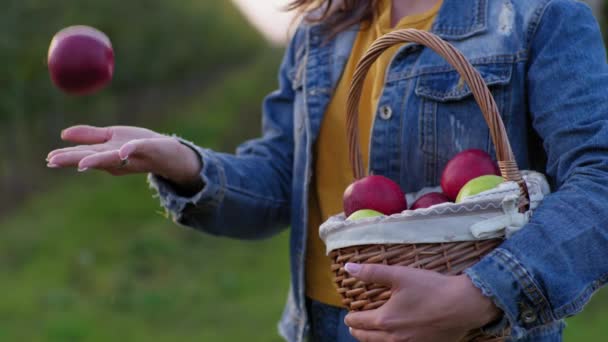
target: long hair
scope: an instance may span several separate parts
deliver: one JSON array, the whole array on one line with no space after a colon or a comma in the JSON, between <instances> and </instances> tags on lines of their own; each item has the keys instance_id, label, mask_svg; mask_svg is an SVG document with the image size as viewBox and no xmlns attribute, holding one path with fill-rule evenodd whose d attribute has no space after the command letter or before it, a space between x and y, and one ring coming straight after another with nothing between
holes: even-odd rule
<instances>
[{"instance_id":1,"label":"long hair","mask_svg":"<svg viewBox=\"0 0 608 342\"><path fill-rule=\"evenodd\" d=\"M306 21L318 23L323 23L328 35L332 37L351 26L355 24L369 24L377 11L377 6L380 0L340 0L336 1L332 0L292 0L287 7L288 10L295 10L305 17ZM308 15L313 13L315 15Z\"/></svg>"}]
</instances>

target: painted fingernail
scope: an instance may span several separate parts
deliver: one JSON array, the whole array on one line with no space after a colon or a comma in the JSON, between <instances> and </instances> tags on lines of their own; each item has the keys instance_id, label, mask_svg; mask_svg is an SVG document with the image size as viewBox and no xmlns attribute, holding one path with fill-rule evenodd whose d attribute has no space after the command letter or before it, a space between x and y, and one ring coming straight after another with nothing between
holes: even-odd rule
<instances>
[{"instance_id":1,"label":"painted fingernail","mask_svg":"<svg viewBox=\"0 0 608 342\"><path fill-rule=\"evenodd\" d=\"M353 275L357 274L361 270L361 266L360 264L352 263L348 263L345 265L345 269L349 274Z\"/></svg>"},{"instance_id":2,"label":"painted fingernail","mask_svg":"<svg viewBox=\"0 0 608 342\"><path fill-rule=\"evenodd\" d=\"M128 143L122 147L119 151L119 156L121 160L125 160L129 158L130 154L132 154L134 149L134 145Z\"/></svg>"},{"instance_id":3,"label":"painted fingernail","mask_svg":"<svg viewBox=\"0 0 608 342\"><path fill-rule=\"evenodd\" d=\"M84 168L78 168L78 172L85 172L89 169L86 167Z\"/></svg>"}]
</instances>

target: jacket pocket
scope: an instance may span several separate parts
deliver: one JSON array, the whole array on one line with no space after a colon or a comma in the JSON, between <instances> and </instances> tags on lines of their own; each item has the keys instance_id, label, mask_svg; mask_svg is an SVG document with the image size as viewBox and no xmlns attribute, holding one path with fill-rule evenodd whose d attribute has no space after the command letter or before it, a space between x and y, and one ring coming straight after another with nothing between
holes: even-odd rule
<instances>
[{"instance_id":1,"label":"jacket pocket","mask_svg":"<svg viewBox=\"0 0 608 342\"><path fill-rule=\"evenodd\" d=\"M442 71L434 72L440 68L432 67L426 69L422 69L415 88L415 93L419 98L420 102L419 125L419 148L440 167L457 153L463 150L471 148L483 149L494 155L494 149L489 134L489 130L481 111L469 87L461 77L459 73L452 68L447 68ZM511 76L513 64L509 63L488 64L474 65L491 91L506 126L509 117L508 108Z\"/></svg>"}]
</instances>

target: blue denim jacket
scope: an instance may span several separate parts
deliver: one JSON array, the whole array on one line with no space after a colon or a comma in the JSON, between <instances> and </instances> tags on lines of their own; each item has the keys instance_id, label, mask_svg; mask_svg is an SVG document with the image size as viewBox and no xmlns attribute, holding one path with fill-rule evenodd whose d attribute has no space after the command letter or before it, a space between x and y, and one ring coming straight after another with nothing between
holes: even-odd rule
<instances>
[{"instance_id":1,"label":"blue denim jacket","mask_svg":"<svg viewBox=\"0 0 608 342\"><path fill-rule=\"evenodd\" d=\"M604 47L597 23L588 7L572 0L445 0L431 31L460 49L482 75L495 97L520 168L541 170L549 177L554 192L546 198L527 226L466 272L478 287L505 312L504 324L510 324L515 341L557 341L561 339L562 319L579 312L592 295L608 278L608 72ZM263 109L263 137L240 145L236 155L219 153L190 144L200 155L204 163L200 176L206 185L201 192L191 197L182 197L166 182L151 175L151 182L160 194L162 203L173 215L176 222L213 234L245 239L268 237L291 225L291 287L285 312L280 324L280 332L288 341L303 341L307 334L307 316L305 310L304 273L306 242L307 229L307 200L312 172L312 148L318 135L323 115L349 56L357 31L355 26L327 42L321 25L302 24L292 39L280 68L279 88L265 99ZM440 172L450 157L463 149L481 148L494 153L487 127L469 89L450 65L429 49L411 43L400 48L390 64L373 125L370 154L370 170L396 180L406 192L439 184Z\"/></svg>"}]
</instances>

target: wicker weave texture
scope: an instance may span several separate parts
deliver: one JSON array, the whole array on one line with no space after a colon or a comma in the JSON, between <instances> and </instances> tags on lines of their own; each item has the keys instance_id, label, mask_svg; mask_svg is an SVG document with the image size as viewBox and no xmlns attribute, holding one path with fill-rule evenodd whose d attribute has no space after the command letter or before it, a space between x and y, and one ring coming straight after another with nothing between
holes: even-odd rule
<instances>
[{"instance_id":1,"label":"wicker weave texture","mask_svg":"<svg viewBox=\"0 0 608 342\"><path fill-rule=\"evenodd\" d=\"M461 274L463 270L475 264L486 254L502 243L503 239L492 239L490 240L452 243L432 244L369 245L346 248L333 251L330 255L334 261L331 267L335 275L335 281L339 292L343 298L343 304L352 311L360 311L376 309L383 305L391 296L391 289L385 286L377 284L367 284L352 277L345 271L344 267L347 262L407 266L436 271L448 275L456 275ZM488 336L477 330L469 333L461 342L477 342L504 341L504 337Z\"/></svg>"}]
</instances>

